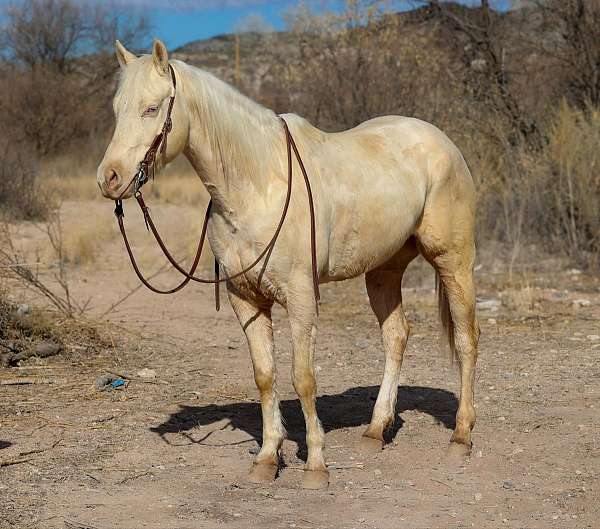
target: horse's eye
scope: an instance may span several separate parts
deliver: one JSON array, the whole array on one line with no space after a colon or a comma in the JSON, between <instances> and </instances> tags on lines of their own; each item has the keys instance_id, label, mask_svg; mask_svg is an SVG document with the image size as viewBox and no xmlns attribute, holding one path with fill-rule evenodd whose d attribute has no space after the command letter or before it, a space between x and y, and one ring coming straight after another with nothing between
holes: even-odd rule
<instances>
[{"instance_id":1,"label":"horse's eye","mask_svg":"<svg viewBox=\"0 0 600 529\"><path fill-rule=\"evenodd\" d=\"M158 109L159 108L155 105L151 105L145 109L142 115L144 117L148 116L152 116L156 114Z\"/></svg>"}]
</instances>

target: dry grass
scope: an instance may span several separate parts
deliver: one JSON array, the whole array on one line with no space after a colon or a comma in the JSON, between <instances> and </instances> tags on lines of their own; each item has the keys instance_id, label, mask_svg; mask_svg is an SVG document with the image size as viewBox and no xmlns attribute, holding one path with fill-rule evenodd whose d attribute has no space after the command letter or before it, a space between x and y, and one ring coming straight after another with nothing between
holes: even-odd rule
<instances>
[{"instance_id":1,"label":"dry grass","mask_svg":"<svg viewBox=\"0 0 600 529\"><path fill-rule=\"evenodd\" d=\"M79 224L71 226L65 236L63 258L66 263L77 265L89 265L95 263L98 254L102 252L102 245L116 236L116 232L113 226L107 223L98 223L94 224Z\"/></svg>"},{"instance_id":2,"label":"dry grass","mask_svg":"<svg viewBox=\"0 0 600 529\"><path fill-rule=\"evenodd\" d=\"M100 193L96 181L96 166L93 162L78 160L74 155L68 156L64 155L46 163L42 169L43 178L46 187L54 198L58 200L105 200ZM144 188L145 195L155 201L172 204L185 205L195 205L205 203L208 196L198 177L185 158L181 155ZM77 173L73 173L73 167L77 167Z\"/></svg>"}]
</instances>

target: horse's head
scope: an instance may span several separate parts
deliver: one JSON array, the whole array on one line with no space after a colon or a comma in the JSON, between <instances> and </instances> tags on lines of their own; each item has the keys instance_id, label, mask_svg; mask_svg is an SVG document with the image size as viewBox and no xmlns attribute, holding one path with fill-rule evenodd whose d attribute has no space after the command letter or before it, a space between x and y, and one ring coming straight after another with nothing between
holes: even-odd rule
<instances>
[{"instance_id":1,"label":"horse's head","mask_svg":"<svg viewBox=\"0 0 600 529\"><path fill-rule=\"evenodd\" d=\"M161 41L155 39L151 56L144 55L138 58L130 52L117 40L116 45L116 53L122 72L119 87L113 101L116 123L114 134L97 171L97 182L104 196L111 199L128 198L133 194L133 185L129 185L139 168L140 163L164 125L167 116L170 98L174 92L166 47ZM157 152L154 169L158 172L165 162L171 161L183 150L187 141L188 129L188 118L184 108L178 85L172 115L172 129L168 136L167 149L164 154Z\"/></svg>"}]
</instances>

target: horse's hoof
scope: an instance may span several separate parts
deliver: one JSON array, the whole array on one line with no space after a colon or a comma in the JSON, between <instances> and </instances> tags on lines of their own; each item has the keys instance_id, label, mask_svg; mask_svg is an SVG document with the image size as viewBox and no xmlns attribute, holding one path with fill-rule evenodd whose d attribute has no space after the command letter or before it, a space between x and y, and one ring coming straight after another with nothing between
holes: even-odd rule
<instances>
[{"instance_id":1,"label":"horse's hoof","mask_svg":"<svg viewBox=\"0 0 600 529\"><path fill-rule=\"evenodd\" d=\"M384 444L383 440L371 438L371 437L362 436L359 442L358 449L359 447L360 452L367 454L372 454L381 452L383 448Z\"/></svg>"},{"instance_id":2,"label":"horse's hoof","mask_svg":"<svg viewBox=\"0 0 600 529\"><path fill-rule=\"evenodd\" d=\"M304 470L303 473L302 484L302 488L307 489L314 490L318 490L327 489L329 482L329 472L325 470Z\"/></svg>"},{"instance_id":3,"label":"horse's hoof","mask_svg":"<svg viewBox=\"0 0 600 529\"><path fill-rule=\"evenodd\" d=\"M274 481L276 477L278 470L278 466L273 464L264 464L254 463L252 468L248 476L248 481L251 483L258 484L269 483Z\"/></svg>"},{"instance_id":4,"label":"horse's hoof","mask_svg":"<svg viewBox=\"0 0 600 529\"><path fill-rule=\"evenodd\" d=\"M465 459L471 454L471 446L461 443L454 442L450 442L450 443L446 451L445 460L449 463L457 463L459 464L464 463Z\"/></svg>"}]
</instances>

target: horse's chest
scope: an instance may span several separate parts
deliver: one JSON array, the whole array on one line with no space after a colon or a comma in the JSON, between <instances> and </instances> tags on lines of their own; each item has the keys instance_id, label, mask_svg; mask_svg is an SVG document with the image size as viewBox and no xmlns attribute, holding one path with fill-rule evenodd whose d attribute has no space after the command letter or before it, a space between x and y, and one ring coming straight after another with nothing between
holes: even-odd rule
<instances>
[{"instance_id":1,"label":"horse's chest","mask_svg":"<svg viewBox=\"0 0 600 529\"><path fill-rule=\"evenodd\" d=\"M254 264L257 259L264 249L264 246L254 243L244 234L227 229L221 229L217 228L209 231L209 241L214 255L220 267L222 277L232 277L227 283L240 295L246 299L260 301L267 299L281 301L281 289L274 279L272 255L265 265L265 258L261 259L258 263Z\"/></svg>"}]
</instances>

